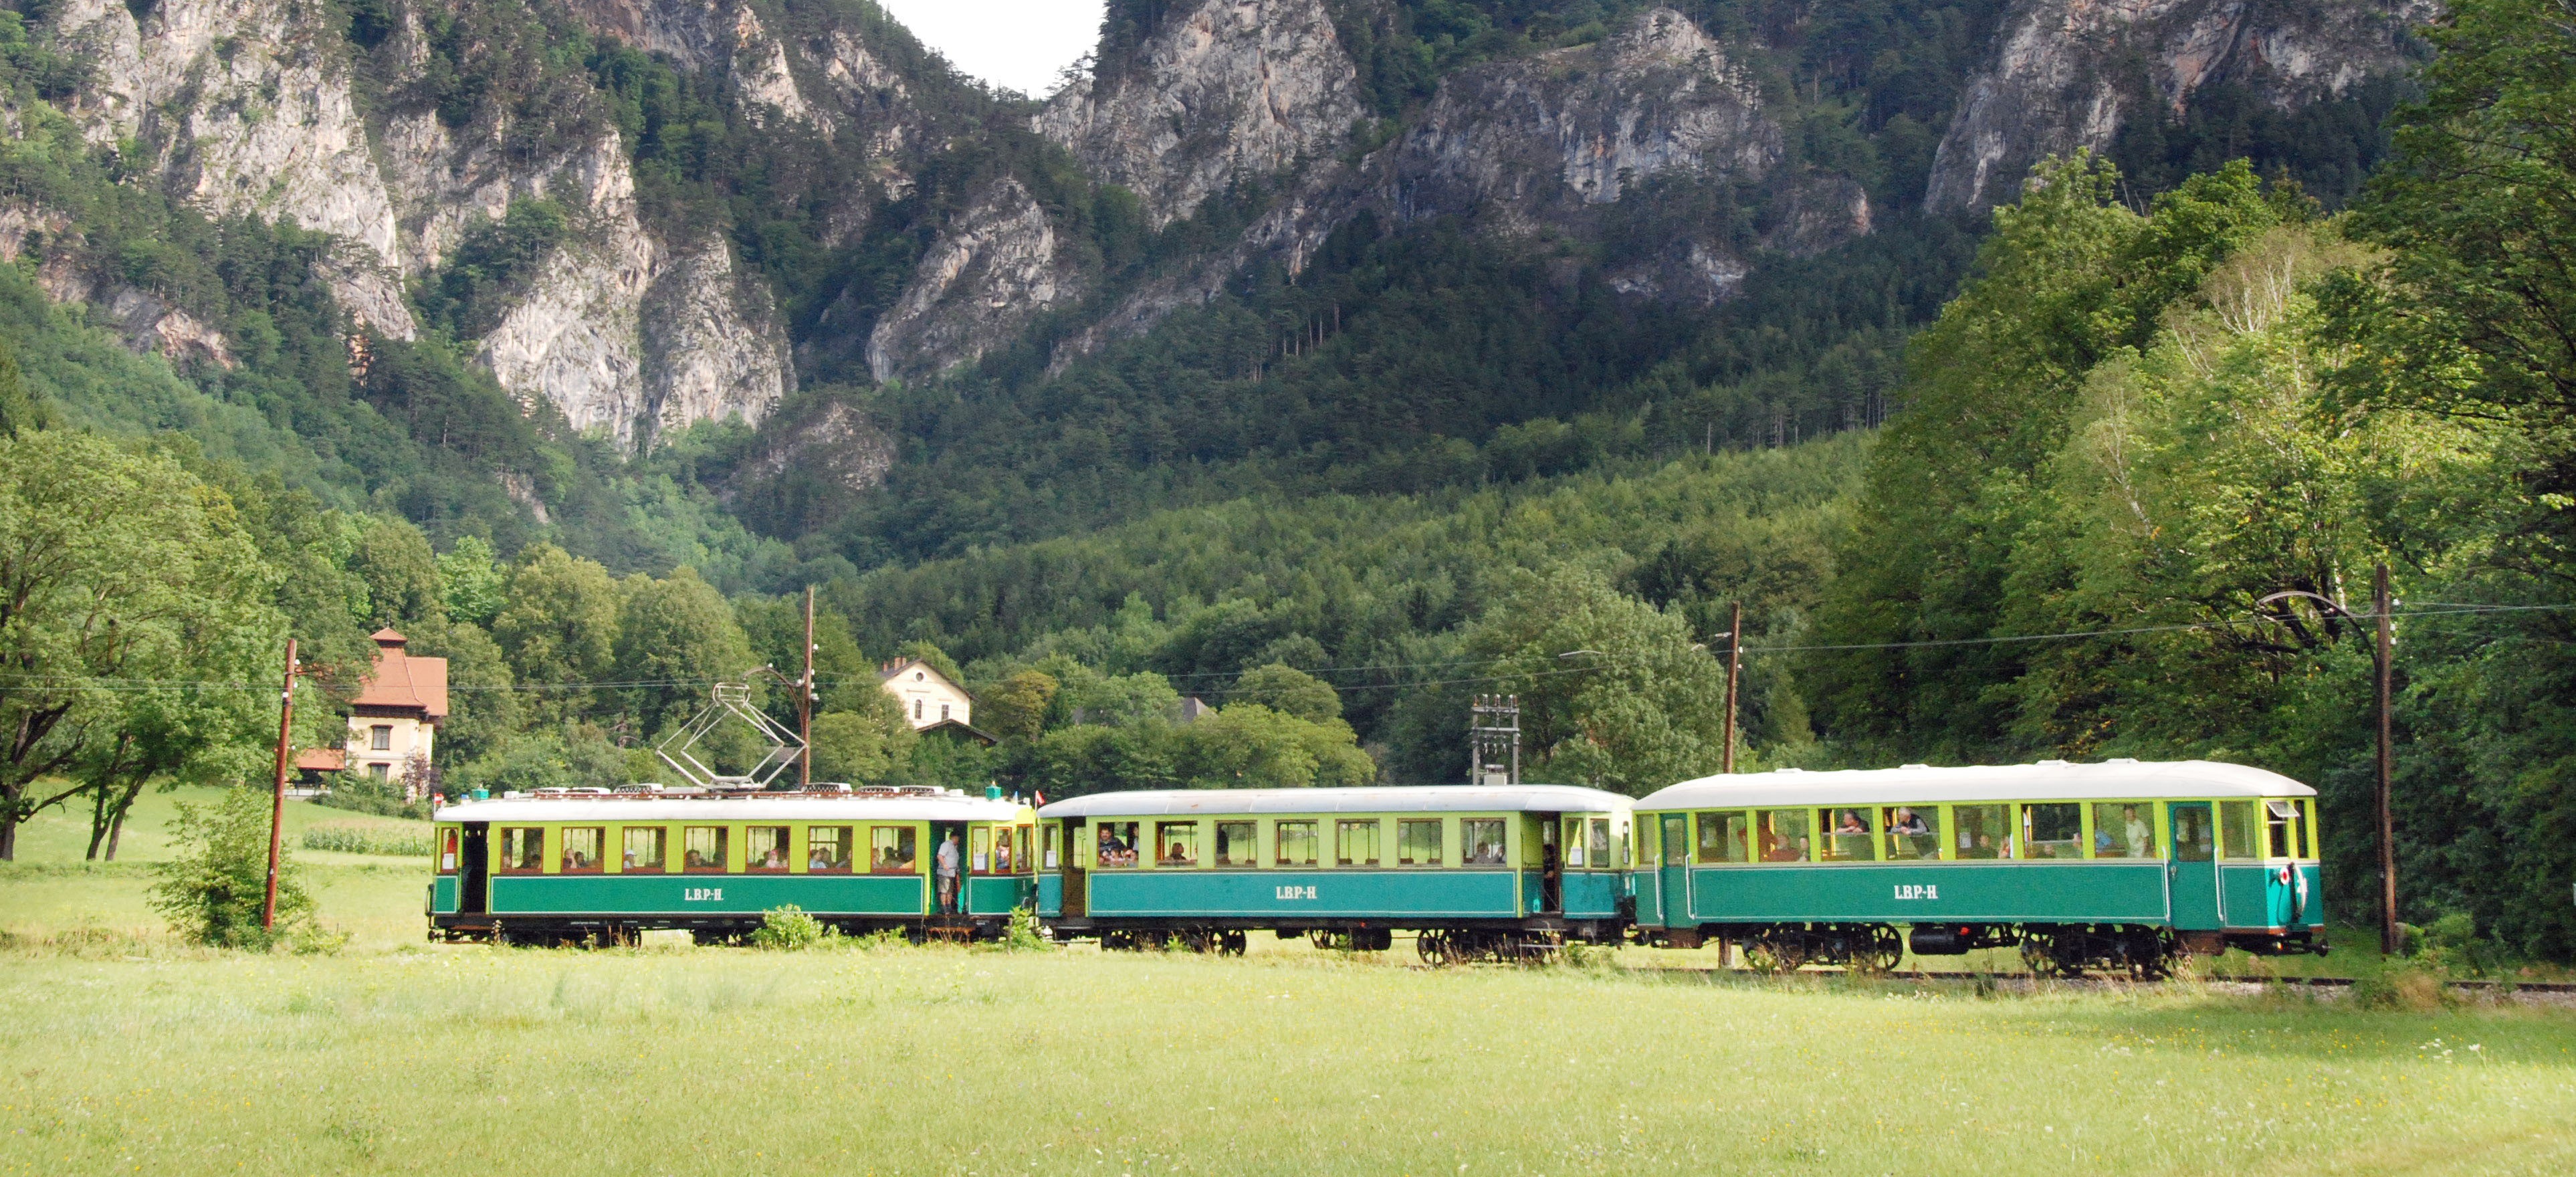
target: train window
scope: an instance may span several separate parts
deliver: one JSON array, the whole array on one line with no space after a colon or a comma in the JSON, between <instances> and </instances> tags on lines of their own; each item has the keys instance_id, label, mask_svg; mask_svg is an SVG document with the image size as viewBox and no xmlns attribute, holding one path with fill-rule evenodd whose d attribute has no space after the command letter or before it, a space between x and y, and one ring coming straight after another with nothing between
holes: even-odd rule
<instances>
[{"instance_id":1,"label":"train window","mask_svg":"<svg viewBox=\"0 0 2576 1177\"><path fill-rule=\"evenodd\" d=\"M1197 844L1199 833L1198 822L1158 822L1155 842L1157 866L1188 867L1198 864Z\"/></svg>"},{"instance_id":2,"label":"train window","mask_svg":"<svg viewBox=\"0 0 2576 1177\"><path fill-rule=\"evenodd\" d=\"M1684 865L1689 861L1689 816L1680 814L1669 814L1659 817L1661 850L1660 858L1663 865Z\"/></svg>"},{"instance_id":3,"label":"train window","mask_svg":"<svg viewBox=\"0 0 2576 1177\"><path fill-rule=\"evenodd\" d=\"M514 827L502 829L502 844L501 873L542 873L544 861L543 848L544 832L541 828Z\"/></svg>"},{"instance_id":4,"label":"train window","mask_svg":"<svg viewBox=\"0 0 2576 1177\"><path fill-rule=\"evenodd\" d=\"M1134 867L1139 862L1138 841L1139 823L1131 821L1122 823L1097 823L1096 828L1096 866L1111 869Z\"/></svg>"},{"instance_id":5,"label":"train window","mask_svg":"<svg viewBox=\"0 0 2576 1177\"><path fill-rule=\"evenodd\" d=\"M1445 853L1443 822L1436 819L1424 820L1403 820L1398 823L1398 864L1408 866L1439 866L1443 864Z\"/></svg>"},{"instance_id":6,"label":"train window","mask_svg":"<svg viewBox=\"0 0 2576 1177\"><path fill-rule=\"evenodd\" d=\"M1939 858L1941 843L1940 816L1936 806L1891 806L1883 811L1887 839L1886 856L1888 860L1930 860Z\"/></svg>"},{"instance_id":7,"label":"train window","mask_svg":"<svg viewBox=\"0 0 2576 1177\"><path fill-rule=\"evenodd\" d=\"M1043 856L1043 868L1049 870L1059 870L1059 841L1061 826L1053 822L1043 827L1042 834Z\"/></svg>"},{"instance_id":8,"label":"train window","mask_svg":"<svg viewBox=\"0 0 2576 1177\"><path fill-rule=\"evenodd\" d=\"M1813 811L1802 809L1758 810L1757 819L1762 862L1802 862L1808 860L1810 832L1807 826Z\"/></svg>"},{"instance_id":9,"label":"train window","mask_svg":"<svg viewBox=\"0 0 2576 1177\"><path fill-rule=\"evenodd\" d=\"M2224 801L2219 803L2219 827L2221 856L2228 860L2252 860L2261 857L2256 833L2257 825L2254 802L2248 801Z\"/></svg>"},{"instance_id":10,"label":"train window","mask_svg":"<svg viewBox=\"0 0 2576 1177\"><path fill-rule=\"evenodd\" d=\"M1698 813L1697 860L1702 863L1739 863L1748 861L1749 827L1747 815L1741 812Z\"/></svg>"},{"instance_id":11,"label":"train window","mask_svg":"<svg viewBox=\"0 0 2576 1177\"><path fill-rule=\"evenodd\" d=\"M1215 865L1231 867L1254 867L1258 865L1258 846L1257 823L1249 821L1217 823L1215 838Z\"/></svg>"},{"instance_id":12,"label":"train window","mask_svg":"<svg viewBox=\"0 0 2576 1177\"><path fill-rule=\"evenodd\" d=\"M2269 857L2292 858L2299 857L2305 844L2299 807L2293 802L2284 800L2267 801Z\"/></svg>"},{"instance_id":13,"label":"train window","mask_svg":"<svg viewBox=\"0 0 2576 1177\"><path fill-rule=\"evenodd\" d=\"M1566 818L1564 822L1564 838L1560 844L1563 848L1563 866L1580 867L1586 864L1583 831L1584 821L1580 818Z\"/></svg>"},{"instance_id":14,"label":"train window","mask_svg":"<svg viewBox=\"0 0 2576 1177\"><path fill-rule=\"evenodd\" d=\"M2153 825L2153 804L2149 802L2111 802L2093 804L2094 858L2150 859L2159 857Z\"/></svg>"},{"instance_id":15,"label":"train window","mask_svg":"<svg viewBox=\"0 0 2576 1177\"><path fill-rule=\"evenodd\" d=\"M1031 853L1032 827L1025 825L1015 827L1013 860L1019 873L1034 873L1034 868Z\"/></svg>"},{"instance_id":16,"label":"train window","mask_svg":"<svg viewBox=\"0 0 2576 1177\"><path fill-rule=\"evenodd\" d=\"M727 865L727 829L723 827L692 826L683 828L683 868L688 871L724 871Z\"/></svg>"},{"instance_id":17,"label":"train window","mask_svg":"<svg viewBox=\"0 0 2576 1177\"><path fill-rule=\"evenodd\" d=\"M2208 862L2214 859L2214 831L2208 807L2200 804L2188 805L2176 804L2172 810L2174 857L2179 861Z\"/></svg>"},{"instance_id":18,"label":"train window","mask_svg":"<svg viewBox=\"0 0 2576 1177\"><path fill-rule=\"evenodd\" d=\"M2318 859L2322 857L2319 845L2319 836L2315 821L2315 802L2311 800L2301 800L2297 802L2305 833L2305 847L2303 858Z\"/></svg>"},{"instance_id":19,"label":"train window","mask_svg":"<svg viewBox=\"0 0 2576 1177\"><path fill-rule=\"evenodd\" d=\"M869 860L871 873L890 874L916 874L916 828L908 825L879 825L870 827Z\"/></svg>"},{"instance_id":20,"label":"train window","mask_svg":"<svg viewBox=\"0 0 2576 1177\"><path fill-rule=\"evenodd\" d=\"M746 870L756 873L775 873L789 870L793 853L790 828L783 826L751 826L746 828Z\"/></svg>"},{"instance_id":21,"label":"train window","mask_svg":"<svg viewBox=\"0 0 2576 1177\"><path fill-rule=\"evenodd\" d=\"M1336 844L1335 863L1341 866L1374 866L1379 864L1380 821L1372 819L1364 820L1344 820L1336 822Z\"/></svg>"},{"instance_id":22,"label":"train window","mask_svg":"<svg viewBox=\"0 0 2576 1177\"><path fill-rule=\"evenodd\" d=\"M853 842L853 829L848 826L810 826L807 832L807 868L810 873L845 873L850 871Z\"/></svg>"},{"instance_id":23,"label":"train window","mask_svg":"<svg viewBox=\"0 0 2576 1177\"><path fill-rule=\"evenodd\" d=\"M2023 807L2022 842L2026 857L2033 859L2067 859L2084 857L2081 805L2072 803L2029 804Z\"/></svg>"},{"instance_id":24,"label":"train window","mask_svg":"<svg viewBox=\"0 0 2576 1177\"><path fill-rule=\"evenodd\" d=\"M990 873L992 869L992 831L990 827L977 827L972 830L970 855L967 868L973 873Z\"/></svg>"},{"instance_id":25,"label":"train window","mask_svg":"<svg viewBox=\"0 0 2576 1177\"><path fill-rule=\"evenodd\" d=\"M1657 835L1659 822L1649 817L1642 820L1636 830L1636 847L1642 862L1652 863L1660 859L1660 847Z\"/></svg>"},{"instance_id":26,"label":"train window","mask_svg":"<svg viewBox=\"0 0 2576 1177\"><path fill-rule=\"evenodd\" d=\"M1976 860L2010 859L2014 857L2009 806L1998 805L1961 805L1953 807L1951 814L1955 828L1953 858Z\"/></svg>"},{"instance_id":27,"label":"train window","mask_svg":"<svg viewBox=\"0 0 2576 1177\"><path fill-rule=\"evenodd\" d=\"M1466 865L1501 866L1508 863L1505 821L1498 819L1471 819L1461 821L1462 843Z\"/></svg>"},{"instance_id":28,"label":"train window","mask_svg":"<svg viewBox=\"0 0 2576 1177\"><path fill-rule=\"evenodd\" d=\"M1594 868L1609 868L1622 865L1621 856L1614 855L1610 832L1610 824L1607 818L1594 818L1589 821L1589 836L1586 844L1587 860Z\"/></svg>"},{"instance_id":29,"label":"train window","mask_svg":"<svg viewBox=\"0 0 2576 1177\"><path fill-rule=\"evenodd\" d=\"M1843 807L1817 810L1819 823L1827 833L1821 844L1820 861L1873 861L1876 856L1874 851L1875 833L1871 823L1873 811L1865 808Z\"/></svg>"},{"instance_id":30,"label":"train window","mask_svg":"<svg viewBox=\"0 0 2576 1177\"><path fill-rule=\"evenodd\" d=\"M666 844L666 830L662 827L641 827L629 826L622 830L623 851L621 861L621 870L626 873L663 873L667 867Z\"/></svg>"},{"instance_id":31,"label":"train window","mask_svg":"<svg viewBox=\"0 0 2576 1177\"><path fill-rule=\"evenodd\" d=\"M993 828L993 852L991 872L997 874L1008 874L1013 872L1016 860L1013 853L1011 827L1004 826Z\"/></svg>"},{"instance_id":32,"label":"train window","mask_svg":"<svg viewBox=\"0 0 2576 1177\"><path fill-rule=\"evenodd\" d=\"M1275 831L1276 844L1275 863L1280 867L1303 866L1310 867L1317 864L1319 847L1316 822L1310 821L1281 821L1276 824Z\"/></svg>"},{"instance_id":33,"label":"train window","mask_svg":"<svg viewBox=\"0 0 2576 1177\"><path fill-rule=\"evenodd\" d=\"M562 830L560 871L569 872L599 872L602 868L602 845L604 841L604 829L600 827L569 827Z\"/></svg>"},{"instance_id":34,"label":"train window","mask_svg":"<svg viewBox=\"0 0 2576 1177\"><path fill-rule=\"evenodd\" d=\"M440 854L437 871L441 874L454 874L458 867L458 845L459 833L454 827L441 831L440 840Z\"/></svg>"}]
</instances>

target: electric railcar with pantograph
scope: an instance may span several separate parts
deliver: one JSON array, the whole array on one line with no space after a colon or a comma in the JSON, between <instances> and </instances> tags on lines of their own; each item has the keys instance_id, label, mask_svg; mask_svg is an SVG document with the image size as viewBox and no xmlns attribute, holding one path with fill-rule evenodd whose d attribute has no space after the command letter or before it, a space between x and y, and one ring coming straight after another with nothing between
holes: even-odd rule
<instances>
[{"instance_id":1,"label":"electric railcar with pantograph","mask_svg":"<svg viewBox=\"0 0 2576 1177\"><path fill-rule=\"evenodd\" d=\"M1152 791L1095 794L1056 802L1039 809L1039 916L1058 939L1096 939L1109 948L1179 945L1239 954L1254 931L1357 950L1384 950L1397 930L1414 931L1418 953L1435 962L1532 959L1569 942L1616 943L1627 934L1630 798L1593 789L1547 785Z\"/></svg>"},{"instance_id":2,"label":"electric railcar with pantograph","mask_svg":"<svg viewBox=\"0 0 2576 1177\"><path fill-rule=\"evenodd\" d=\"M2229 763L2114 760L2104 763L1806 772L1795 770L1707 778L1671 786L1639 801L1635 931L1644 942L1688 948L1719 939L1739 944L1756 967L1793 969L1808 962L1891 968L1908 948L1919 958L2015 946L2037 974L2122 969L2139 978L2163 975L2180 953L2214 954L2232 946L2266 954L2325 951L2314 789L2273 772Z\"/></svg>"},{"instance_id":3,"label":"electric railcar with pantograph","mask_svg":"<svg viewBox=\"0 0 2576 1177\"><path fill-rule=\"evenodd\" d=\"M766 911L791 905L846 933L896 930L965 938L998 938L1034 892L1034 811L1019 801L928 787L828 787L796 792L739 792L647 786L620 790L549 790L448 804L434 814L435 873L427 904L433 938L513 941L617 943L647 929L684 929L711 943L760 927Z\"/></svg>"}]
</instances>

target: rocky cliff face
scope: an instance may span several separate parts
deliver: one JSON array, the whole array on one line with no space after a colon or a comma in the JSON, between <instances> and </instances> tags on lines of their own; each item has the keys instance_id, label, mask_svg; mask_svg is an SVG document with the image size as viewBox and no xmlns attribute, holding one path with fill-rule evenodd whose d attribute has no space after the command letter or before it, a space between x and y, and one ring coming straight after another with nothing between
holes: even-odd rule
<instances>
[{"instance_id":1,"label":"rocky cliff face","mask_svg":"<svg viewBox=\"0 0 2576 1177\"><path fill-rule=\"evenodd\" d=\"M576 228L494 329L473 342L476 357L525 402L549 401L572 423L641 446L658 431L725 415L757 419L795 384L778 309L721 237L663 242L638 219L628 148L613 130L518 125L509 109L459 125L399 96L432 65L421 11L404 8L376 62L399 61L403 76L375 78L386 108L363 115L353 74L359 58L337 9L278 0L171 0L143 9L102 0L72 0L47 14L60 45L94 64L88 82L60 104L94 143L144 151L143 170L205 213L293 223L340 239L316 269L354 325L403 340L419 331L404 284L441 264L473 227L502 217L514 200L550 199L570 212ZM802 41L779 36L740 0L581 0L575 13L596 31L723 77L760 126L803 125L828 138L849 138L874 165L838 188L837 232L853 238L879 201L906 191L926 122L909 102L905 83L852 29L828 28ZM64 271L46 283L57 297L97 303L136 344L192 361L231 363L224 340L156 297L95 275ZM43 219L45 210L12 209L14 217Z\"/></svg>"},{"instance_id":2,"label":"rocky cliff face","mask_svg":"<svg viewBox=\"0 0 2576 1177\"><path fill-rule=\"evenodd\" d=\"M2049 156L2104 149L2131 119L2168 117L2189 107L2195 92L2215 82L2243 86L2283 109L2343 94L2363 79L2397 72L2409 65L2408 31L2439 11L2433 0L2365 0L2353 4L2313 0L2261 5L2242 0L2024 0L2006 20L1991 62L1974 75L1936 154L1925 201L1934 210L1981 209L2014 199L2030 166Z\"/></svg>"},{"instance_id":3,"label":"rocky cliff face","mask_svg":"<svg viewBox=\"0 0 2576 1177\"><path fill-rule=\"evenodd\" d=\"M1392 224L1461 217L1487 232L1512 237L1594 233L1605 210L1661 181L1722 184L1763 179L1783 157L1783 131L1768 114L1753 80L1720 43L1677 10L1655 9L1639 14L1602 42L1464 69L1444 82L1418 120L1397 139L1353 166L1331 159L1314 164L1231 248L1191 271L1147 285L1056 350L1058 368L1110 341L1143 332L1176 309L1204 302L1246 265L1268 258L1298 272L1332 231L1365 210ZM1722 225L1679 236L1660 255L1631 263L1612 279L1615 287L1639 296L1705 303L1730 296L1748 268ZM1869 209L1856 183L1822 175L1802 188L1793 232L1772 245L1808 252L1869 230Z\"/></svg>"},{"instance_id":4,"label":"rocky cliff face","mask_svg":"<svg viewBox=\"0 0 2576 1177\"><path fill-rule=\"evenodd\" d=\"M900 301L880 319L868 342L869 368L879 381L929 374L979 357L1058 302L1079 294L1081 277L1061 256L1053 225L1023 185L1008 178L993 183L944 232L920 261Z\"/></svg>"},{"instance_id":5,"label":"rocky cliff face","mask_svg":"<svg viewBox=\"0 0 2576 1177\"><path fill-rule=\"evenodd\" d=\"M1466 70L1443 86L1422 119L1402 137L1383 166L1382 200L1401 219L1444 215L1475 215L1504 232L1523 233L1579 220L1670 172L1717 180L1760 178L1781 158L1781 130L1765 114L1751 78L1730 62L1725 48L1676 10L1658 9L1641 14L1618 34L1600 43Z\"/></svg>"},{"instance_id":6,"label":"rocky cliff face","mask_svg":"<svg viewBox=\"0 0 2576 1177\"><path fill-rule=\"evenodd\" d=\"M1356 67L1344 51L1323 0L1205 0L1157 29L1130 60L1112 62L1096 75L1083 77L1056 95L1035 121L1041 133L1071 150L1098 177L1137 193L1154 229L1191 214L1201 203L1239 180L1276 174L1307 158L1328 154L1344 142L1361 114Z\"/></svg>"}]
</instances>

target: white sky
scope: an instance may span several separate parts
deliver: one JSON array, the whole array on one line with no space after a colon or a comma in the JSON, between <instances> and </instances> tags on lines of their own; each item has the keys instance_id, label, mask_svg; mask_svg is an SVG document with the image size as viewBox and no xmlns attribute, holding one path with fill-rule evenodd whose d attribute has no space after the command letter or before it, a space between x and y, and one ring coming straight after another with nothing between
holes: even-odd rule
<instances>
[{"instance_id":1,"label":"white sky","mask_svg":"<svg viewBox=\"0 0 2576 1177\"><path fill-rule=\"evenodd\" d=\"M963 72L1038 98L1051 93L1063 68L1095 47L1104 9L1103 0L877 0L884 9Z\"/></svg>"}]
</instances>

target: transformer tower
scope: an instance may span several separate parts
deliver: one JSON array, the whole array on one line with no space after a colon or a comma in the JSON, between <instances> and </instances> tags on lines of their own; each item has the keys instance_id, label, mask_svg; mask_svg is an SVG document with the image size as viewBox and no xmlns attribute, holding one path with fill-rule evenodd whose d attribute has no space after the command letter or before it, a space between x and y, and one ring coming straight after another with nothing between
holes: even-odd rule
<instances>
[{"instance_id":1,"label":"transformer tower","mask_svg":"<svg viewBox=\"0 0 2576 1177\"><path fill-rule=\"evenodd\" d=\"M1474 696L1470 729L1471 757L1469 783L1483 785L1520 784L1519 745L1519 703L1516 695L1480 695Z\"/></svg>"}]
</instances>

